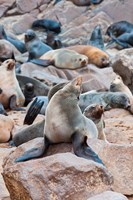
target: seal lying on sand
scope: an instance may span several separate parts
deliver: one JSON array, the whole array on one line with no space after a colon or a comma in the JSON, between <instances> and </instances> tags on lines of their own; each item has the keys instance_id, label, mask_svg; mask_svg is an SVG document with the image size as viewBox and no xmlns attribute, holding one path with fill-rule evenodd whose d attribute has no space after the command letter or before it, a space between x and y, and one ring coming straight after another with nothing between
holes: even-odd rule
<instances>
[{"instance_id":1,"label":"seal lying on sand","mask_svg":"<svg viewBox=\"0 0 133 200\"><path fill-rule=\"evenodd\" d=\"M45 44L39 39L34 31L30 29L28 29L25 34L25 41L26 49L27 49L29 53L29 57L28 61L29 60L33 59L38 58L48 51L53 49L49 46Z\"/></svg>"},{"instance_id":2,"label":"seal lying on sand","mask_svg":"<svg viewBox=\"0 0 133 200\"><path fill-rule=\"evenodd\" d=\"M40 59L33 59L29 62L31 62L35 64L42 65L40 66L46 67L50 65L54 65L56 68L63 69L73 69L71 70L78 69L84 67L88 64L88 60L87 56L83 55L80 54L75 51L63 48L64 49L60 49L54 50L49 51L40 57Z\"/></svg>"},{"instance_id":3,"label":"seal lying on sand","mask_svg":"<svg viewBox=\"0 0 133 200\"><path fill-rule=\"evenodd\" d=\"M99 139L103 140L107 142L106 136L104 131L105 123L103 119L103 115L104 111L103 106L98 104L92 104L87 107L85 109L83 113L84 116L85 114L85 116L93 121L97 127L98 131L98 139Z\"/></svg>"},{"instance_id":4,"label":"seal lying on sand","mask_svg":"<svg viewBox=\"0 0 133 200\"><path fill-rule=\"evenodd\" d=\"M2 90L2 93L0 95L0 101L3 105L5 109L8 108L12 109L13 110L20 110L22 109L18 107L24 106L25 98L21 90L17 80L16 78L15 69L15 61L11 59L8 59L1 64L0 69L0 86Z\"/></svg>"},{"instance_id":5,"label":"seal lying on sand","mask_svg":"<svg viewBox=\"0 0 133 200\"><path fill-rule=\"evenodd\" d=\"M110 59L108 54L100 49L96 47L88 45L77 45L73 46L67 47L67 49L73 50L88 57L89 61L89 64L93 64L100 68L108 67L110 63Z\"/></svg>"},{"instance_id":6,"label":"seal lying on sand","mask_svg":"<svg viewBox=\"0 0 133 200\"><path fill-rule=\"evenodd\" d=\"M34 148L24 153L23 155L16 159L16 162L24 161L41 156L48 148L50 144L60 143L65 142L72 142L73 146L74 153L78 156L103 164L101 160L95 152L88 146L87 145L87 139L92 138L97 138L98 136L98 132L96 127L94 123L83 115L78 105L78 100L80 93L81 89L82 79L81 77L76 78L76 79L69 83L62 89L55 93L55 94L51 99L46 110L46 117L44 131L44 149ZM30 112L34 111L34 109Z\"/></svg>"}]
</instances>

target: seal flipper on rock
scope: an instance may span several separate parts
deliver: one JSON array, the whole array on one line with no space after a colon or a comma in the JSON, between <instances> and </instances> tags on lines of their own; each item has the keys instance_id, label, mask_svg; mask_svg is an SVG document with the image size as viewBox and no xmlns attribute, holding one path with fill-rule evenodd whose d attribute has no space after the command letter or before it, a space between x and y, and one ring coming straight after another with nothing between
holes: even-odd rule
<instances>
[{"instance_id":1,"label":"seal flipper on rock","mask_svg":"<svg viewBox=\"0 0 133 200\"><path fill-rule=\"evenodd\" d=\"M28 160L33 158L37 158L42 156L47 150L50 144L50 142L45 135L44 140L44 144L40 146L37 148L36 147L29 150L25 152L24 153L24 154L16 159L15 162L20 162Z\"/></svg>"},{"instance_id":2,"label":"seal flipper on rock","mask_svg":"<svg viewBox=\"0 0 133 200\"><path fill-rule=\"evenodd\" d=\"M52 60L48 60L44 59L46 60L40 59L33 59L29 61L35 64L39 65L43 67L48 67L50 65L54 65L54 61Z\"/></svg>"},{"instance_id":3,"label":"seal flipper on rock","mask_svg":"<svg viewBox=\"0 0 133 200\"><path fill-rule=\"evenodd\" d=\"M96 25L98 26L95 26L94 30L93 30L89 41L89 45L91 45L101 49L101 50L105 50L104 46L104 42L102 36L101 30L101 26L100 25Z\"/></svg>"},{"instance_id":4,"label":"seal flipper on rock","mask_svg":"<svg viewBox=\"0 0 133 200\"><path fill-rule=\"evenodd\" d=\"M39 114L42 107L44 103L43 101L39 100L37 99L39 98L35 98L35 99L31 105L26 115L24 120L24 124L28 124L28 125L32 124L38 114Z\"/></svg>"},{"instance_id":5,"label":"seal flipper on rock","mask_svg":"<svg viewBox=\"0 0 133 200\"><path fill-rule=\"evenodd\" d=\"M104 164L100 158L98 156L87 144L87 136L83 136L79 131L77 131L72 135L71 139L72 138L73 149L75 154L80 157L82 157L89 160L92 160L101 164L104 165Z\"/></svg>"}]
</instances>

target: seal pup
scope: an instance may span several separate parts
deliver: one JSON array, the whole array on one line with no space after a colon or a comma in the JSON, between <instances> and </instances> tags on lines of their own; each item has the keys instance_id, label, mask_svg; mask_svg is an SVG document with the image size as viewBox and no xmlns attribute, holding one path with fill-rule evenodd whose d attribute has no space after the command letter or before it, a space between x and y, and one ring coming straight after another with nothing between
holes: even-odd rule
<instances>
[{"instance_id":1,"label":"seal pup","mask_svg":"<svg viewBox=\"0 0 133 200\"><path fill-rule=\"evenodd\" d=\"M25 34L25 44L27 51L28 49L29 55L28 61L30 61L32 59L38 58L48 51L52 50L53 49L49 46L45 44L39 39L34 31L30 29L28 29Z\"/></svg>"},{"instance_id":2,"label":"seal pup","mask_svg":"<svg viewBox=\"0 0 133 200\"><path fill-rule=\"evenodd\" d=\"M126 94L129 98L129 99L133 98L133 96L130 90L124 83L120 75L116 75L112 82L111 81L110 87L110 91L113 92L122 92Z\"/></svg>"},{"instance_id":3,"label":"seal pup","mask_svg":"<svg viewBox=\"0 0 133 200\"><path fill-rule=\"evenodd\" d=\"M72 142L74 152L77 156L82 157L86 159L92 160L99 163L103 164L103 163L96 153L87 145L87 139L93 138L97 138L98 136L98 132L96 126L93 121L85 117L82 113L78 105L78 101L81 90L82 78L78 77L69 83L62 89L55 93L51 99L47 107L46 111L46 115L44 131L44 146L43 150L39 150L39 148L34 148L24 153L23 155L16 159L16 162L24 161L41 156L48 148L50 144L60 143L65 142Z\"/></svg>"},{"instance_id":4,"label":"seal pup","mask_svg":"<svg viewBox=\"0 0 133 200\"><path fill-rule=\"evenodd\" d=\"M85 109L83 113L83 115L84 115L88 118L92 120L95 124L98 130L98 139L99 139L103 140L107 142L106 136L104 131L105 125L105 123L103 117L104 109L102 105L96 104L92 104L87 107Z\"/></svg>"},{"instance_id":5,"label":"seal pup","mask_svg":"<svg viewBox=\"0 0 133 200\"><path fill-rule=\"evenodd\" d=\"M12 38L6 34L5 29L4 31L4 26L2 25L0 25L0 39L4 39L8 41L14 45L21 53L25 53L27 50L24 43L21 41L17 39Z\"/></svg>"},{"instance_id":6,"label":"seal pup","mask_svg":"<svg viewBox=\"0 0 133 200\"><path fill-rule=\"evenodd\" d=\"M73 50L88 57L89 61L89 64L93 64L100 68L108 67L110 63L110 59L108 54L100 49L96 47L89 45L77 45L73 46L67 47L67 49Z\"/></svg>"},{"instance_id":7,"label":"seal pup","mask_svg":"<svg viewBox=\"0 0 133 200\"><path fill-rule=\"evenodd\" d=\"M34 89L34 85L31 83L26 83L25 87L24 88L23 93L25 97L25 101L24 106L26 106L32 101L35 96Z\"/></svg>"},{"instance_id":8,"label":"seal pup","mask_svg":"<svg viewBox=\"0 0 133 200\"><path fill-rule=\"evenodd\" d=\"M129 33L133 31L133 24L127 21L118 21L120 22L116 22L112 24L108 27L106 31L106 35L111 36L109 37L115 36L113 37L118 37L124 33Z\"/></svg>"},{"instance_id":9,"label":"seal pup","mask_svg":"<svg viewBox=\"0 0 133 200\"><path fill-rule=\"evenodd\" d=\"M102 36L101 29L101 25L98 25L94 27L94 30L93 30L89 41L88 44L96 47L102 49L100 50L105 50L104 46L104 42Z\"/></svg>"},{"instance_id":10,"label":"seal pup","mask_svg":"<svg viewBox=\"0 0 133 200\"><path fill-rule=\"evenodd\" d=\"M46 41L47 46L48 45L53 49L58 49L63 47L61 40L56 36L55 35L53 32L48 32L47 34Z\"/></svg>"},{"instance_id":11,"label":"seal pup","mask_svg":"<svg viewBox=\"0 0 133 200\"><path fill-rule=\"evenodd\" d=\"M35 28L43 28L47 31L52 31L56 33L60 33L61 31L61 23L57 21L49 19L37 19L39 20L35 20L32 24L32 28L34 29Z\"/></svg>"},{"instance_id":12,"label":"seal pup","mask_svg":"<svg viewBox=\"0 0 133 200\"><path fill-rule=\"evenodd\" d=\"M87 66L88 62L88 60L87 56L81 54L76 52L76 51L71 50L64 48L60 49L54 50L49 51L43 55L38 59L32 59L31 62L35 64L42 65L40 66L46 67L50 65L54 65L56 68L63 69L69 69L73 70L81 68Z\"/></svg>"},{"instance_id":13,"label":"seal pup","mask_svg":"<svg viewBox=\"0 0 133 200\"><path fill-rule=\"evenodd\" d=\"M104 0L67 0L70 1L77 6L90 6L92 4L98 4L102 2Z\"/></svg>"},{"instance_id":14,"label":"seal pup","mask_svg":"<svg viewBox=\"0 0 133 200\"><path fill-rule=\"evenodd\" d=\"M2 90L2 93L0 95L0 101L3 105L5 109L8 108L12 109L13 110L23 110L20 107L24 105L25 98L21 90L17 80L16 78L15 69L15 61L11 59L8 59L1 64L0 69L0 86Z\"/></svg>"}]
</instances>

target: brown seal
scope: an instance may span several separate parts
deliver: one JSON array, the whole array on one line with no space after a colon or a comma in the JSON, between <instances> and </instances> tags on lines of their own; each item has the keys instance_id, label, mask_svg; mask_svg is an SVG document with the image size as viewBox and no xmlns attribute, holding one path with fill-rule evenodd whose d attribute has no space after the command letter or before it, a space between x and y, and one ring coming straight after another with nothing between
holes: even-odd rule
<instances>
[{"instance_id":1,"label":"brown seal","mask_svg":"<svg viewBox=\"0 0 133 200\"><path fill-rule=\"evenodd\" d=\"M80 54L75 51L63 48L63 49L52 50L47 52L38 59L31 60L33 63L41 65L45 67L51 65L51 64L55 66L56 68L63 69L72 69L70 70L78 69L84 67L88 64L88 60L87 56L83 55ZM45 64L46 62L46 66Z\"/></svg>"},{"instance_id":2,"label":"brown seal","mask_svg":"<svg viewBox=\"0 0 133 200\"><path fill-rule=\"evenodd\" d=\"M24 161L29 159L38 157L40 156L46 151L50 144L60 143L65 142L72 142L74 152L77 156L82 157L86 159L92 160L99 163L103 164L103 163L96 153L87 145L87 139L93 138L97 138L98 136L98 132L96 126L93 121L85 117L82 113L78 105L78 101L81 90L82 78L78 77L71 82L67 84L64 88L55 93L51 99L46 109L44 133L44 146L43 151L38 148L34 148L24 153L23 155L16 159L16 162ZM31 112L32 114L32 109Z\"/></svg>"},{"instance_id":3,"label":"brown seal","mask_svg":"<svg viewBox=\"0 0 133 200\"><path fill-rule=\"evenodd\" d=\"M100 49L96 47L88 45L77 45L73 46L67 47L67 49L73 50L88 57L89 64L93 64L100 68L103 68L109 66L110 62L110 59L108 54Z\"/></svg>"},{"instance_id":4,"label":"brown seal","mask_svg":"<svg viewBox=\"0 0 133 200\"><path fill-rule=\"evenodd\" d=\"M99 139L103 140L107 142L106 136L104 130L105 124L103 118L104 109L102 105L98 104L92 104L87 107L85 109L83 113L86 117L90 119L96 124L98 131L98 139Z\"/></svg>"},{"instance_id":5,"label":"brown seal","mask_svg":"<svg viewBox=\"0 0 133 200\"><path fill-rule=\"evenodd\" d=\"M9 108L15 110L19 110L22 108L18 108L24 105L25 98L21 90L17 80L16 78L15 69L15 61L11 59L8 59L1 64L0 69L0 86L2 90L2 93L0 95L0 102L3 104L4 108Z\"/></svg>"}]
</instances>

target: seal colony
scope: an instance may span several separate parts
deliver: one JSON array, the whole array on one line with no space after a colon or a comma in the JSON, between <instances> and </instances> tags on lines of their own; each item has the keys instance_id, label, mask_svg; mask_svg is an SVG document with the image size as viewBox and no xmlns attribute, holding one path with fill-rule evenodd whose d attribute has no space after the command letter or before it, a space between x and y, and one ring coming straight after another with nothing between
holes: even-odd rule
<instances>
[{"instance_id":1,"label":"seal colony","mask_svg":"<svg viewBox=\"0 0 133 200\"><path fill-rule=\"evenodd\" d=\"M67 84L64 88L55 93L51 99L47 107L46 112L46 117L44 131L44 149L34 148L24 153L23 155L16 159L16 162L26 161L27 160L41 156L48 148L50 144L60 143L65 142L72 142L73 146L74 153L78 156L87 159L103 164L103 163L96 153L87 145L87 139L92 138L97 138L98 136L98 132L95 124L90 120L83 115L78 105L78 100L81 90L82 78L78 77L71 82ZM34 109L30 111L33 113Z\"/></svg>"}]
</instances>

